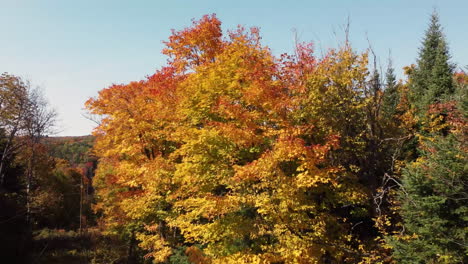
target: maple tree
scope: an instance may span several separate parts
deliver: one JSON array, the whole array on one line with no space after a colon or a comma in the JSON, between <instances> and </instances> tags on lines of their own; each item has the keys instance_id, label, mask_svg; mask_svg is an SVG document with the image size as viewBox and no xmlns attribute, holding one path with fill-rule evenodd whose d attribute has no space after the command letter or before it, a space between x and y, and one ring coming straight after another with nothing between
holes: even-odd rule
<instances>
[{"instance_id":1,"label":"maple tree","mask_svg":"<svg viewBox=\"0 0 468 264\"><path fill-rule=\"evenodd\" d=\"M359 261L367 252L360 239L368 239L352 232L355 227L371 217L368 209L370 197L362 184L368 176L362 173L360 163L367 158L366 139L368 132L366 109L371 108L367 93L367 56L354 53L349 45L331 51L322 58L315 58L311 44L298 44L295 55L273 56L267 47L261 46L258 28L246 29L239 27L223 36L219 20L213 15L194 22L191 28L173 32L163 52L169 56L168 65L145 80L124 85L115 85L101 91L98 97L87 102L88 110L105 118L95 132L97 139L95 151L100 158L96 179L99 201L95 209L103 213L108 230L127 230L130 240L135 241L157 262L167 261L181 248L186 248L186 257L202 262L225 263L283 262L288 263L305 263L329 261Z\"/></svg>"}]
</instances>

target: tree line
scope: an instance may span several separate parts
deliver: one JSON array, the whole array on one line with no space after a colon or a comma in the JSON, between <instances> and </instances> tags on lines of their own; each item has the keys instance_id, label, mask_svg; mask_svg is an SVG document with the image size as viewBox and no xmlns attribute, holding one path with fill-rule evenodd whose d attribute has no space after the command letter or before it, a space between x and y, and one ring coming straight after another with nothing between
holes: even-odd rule
<instances>
[{"instance_id":1,"label":"tree line","mask_svg":"<svg viewBox=\"0 0 468 264\"><path fill-rule=\"evenodd\" d=\"M467 229L468 219L467 130L466 122L468 74L451 62L449 49L438 16L434 11L422 42L417 61L404 69L404 79L398 79L390 59L384 72L377 69L374 51L356 52L348 41L320 56L315 55L312 43L297 43L293 53L274 56L269 48L262 44L259 29L239 27L224 32L216 15L206 15L185 29L172 32L162 51L168 57L167 64L143 80L113 85L100 91L97 97L89 99L85 105L91 114L98 116L100 121L94 132L92 154L74 155L83 145L56 145L47 153L47 145L41 140L55 116L19 77L3 74L0 82L1 130L1 202L26 215L14 231L7 224L17 213L2 213L0 228L15 238L43 227L77 229L77 220L83 221L81 210L75 210L69 221L63 213L83 202L66 201L75 190L57 186L77 186L76 180L92 181L92 193L87 203L90 218L97 219L94 228L105 242L90 250L84 259L90 263L276 263L468 263ZM84 178L71 163L87 155L98 157L97 169ZM57 152L70 158L59 170ZM94 216L89 212L92 201Z\"/></svg>"},{"instance_id":2,"label":"tree line","mask_svg":"<svg viewBox=\"0 0 468 264\"><path fill-rule=\"evenodd\" d=\"M106 232L124 234L129 244L128 259L136 262L183 263L468 263L467 231L466 110L467 74L453 65L438 15L433 13L415 64L405 67L405 80L397 80L391 62L383 74L369 60L371 50L358 54L348 42L320 57L315 56L312 43L299 43L292 54L275 56L262 44L259 29L238 27L223 34L220 20L214 15L206 15L186 29L172 32L162 53L168 56L167 64L146 79L103 89L86 104L91 113L102 116L102 121L95 131L96 141L94 148L99 164L94 182L97 192L96 210L102 214L100 222Z\"/></svg>"},{"instance_id":3,"label":"tree line","mask_svg":"<svg viewBox=\"0 0 468 264\"><path fill-rule=\"evenodd\" d=\"M21 77L5 73L0 76L0 208L0 257L7 263L44 263L35 253L42 254L46 247L35 242L35 237L46 229L72 229L81 230L86 225L86 217L92 215L90 206L92 190L90 182L94 165L91 158L86 156L87 149L71 150L85 158L78 163L62 153L54 153L55 148L66 150L66 144L60 143L55 146L57 140L53 140L47 135L55 133L57 114L48 104L39 88L35 88Z\"/></svg>"}]
</instances>

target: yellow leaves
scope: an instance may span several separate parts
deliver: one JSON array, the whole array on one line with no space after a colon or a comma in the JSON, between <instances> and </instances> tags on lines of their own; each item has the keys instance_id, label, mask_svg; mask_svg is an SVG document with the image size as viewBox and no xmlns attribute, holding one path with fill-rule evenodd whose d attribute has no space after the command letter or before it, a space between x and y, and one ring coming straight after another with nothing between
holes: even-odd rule
<instances>
[{"instance_id":1,"label":"yellow leaves","mask_svg":"<svg viewBox=\"0 0 468 264\"><path fill-rule=\"evenodd\" d=\"M158 222L165 224L166 228L150 228L136 237L157 263L166 261L173 248L190 243L202 246L187 248L186 253L193 263L320 263L323 257L331 255L339 262L347 253L358 242L349 234L350 222L338 216L344 207L364 204L367 197L356 179L360 167L348 163L342 153L360 154L365 147L364 109L370 102L364 98L364 82L367 76L367 55L357 55L348 47L332 51L320 60L314 59L311 49L300 49L301 58L279 63L267 48L260 45L258 32L254 29L249 33L242 29L230 33L228 39L223 39L219 20L214 16L206 16L188 29L176 32L170 38L164 51L170 58L169 65L144 81L110 87L101 91L98 98L89 100L87 106L96 114L104 115L104 121L97 130L98 138L95 151L101 158L98 194L102 197L99 207L104 210L107 223L119 220L118 225L151 226Z\"/></svg>"},{"instance_id":2,"label":"yellow leaves","mask_svg":"<svg viewBox=\"0 0 468 264\"><path fill-rule=\"evenodd\" d=\"M330 178L328 173L324 172L320 172L322 173L316 173L311 175L310 173L301 173L297 175L297 186L301 188L304 188L317 187L322 184L327 184L331 183L332 185L336 185L336 181L332 178Z\"/></svg>"},{"instance_id":3,"label":"yellow leaves","mask_svg":"<svg viewBox=\"0 0 468 264\"><path fill-rule=\"evenodd\" d=\"M262 256L255 254L241 253L237 253L226 257L224 257L216 259L211 262L213 264L266 264L273 263L276 258L274 258L267 256Z\"/></svg>"},{"instance_id":4,"label":"yellow leaves","mask_svg":"<svg viewBox=\"0 0 468 264\"><path fill-rule=\"evenodd\" d=\"M186 212L186 213L180 216L188 220L205 218L204 219L212 220L235 210L239 205L239 201L238 197L232 196L227 196L221 197L207 194L205 197L193 197L185 199L186 200L176 202L174 206L175 206L176 210L180 210Z\"/></svg>"},{"instance_id":5,"label":"yellow leaves","mask_svg":"<svg viewBox=\"0 0 468 264\"><path fill-rule=\"evenodd\" d=\"M145 255L146 258L153 258L156 263L161 263L166 261L172 253L172 250L168 242L164 240L161 236L157 235L158 234L147 235L143 233L139 233L136 237L140 241L139 246L151 252Z\"/></svg>"}]
</instances>

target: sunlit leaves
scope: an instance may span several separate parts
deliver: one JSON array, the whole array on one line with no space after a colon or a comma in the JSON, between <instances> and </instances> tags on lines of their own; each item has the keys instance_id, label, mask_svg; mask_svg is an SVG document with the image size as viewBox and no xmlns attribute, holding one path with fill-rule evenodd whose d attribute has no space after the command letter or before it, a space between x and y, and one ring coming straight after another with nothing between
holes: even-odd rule
<instances>
[{"instance_id":1,"label":"sunlit leaves","mask_svg":"<svg viewBox=\"0 0 468 264\"><path fill-rule=\"evenodd\" d=\"M103 221L110 226L136 231L140 244L155 261L163 262L184 246L188 258L195 263L319 263L324 260L347 261L359 259L362 249L352 232L348 209L363 206L367 199L349 157L359 156L362 150L365 116L361 113L368 103L363 93L367 70L367 56L355 54L349 47L330 51L323 59L315 58L310 44L297 45L296 55L284 55L279 59L273 56L268 48L261 45L257 27L247 30L240 27L223 36L218 19L213 15L194 22L191 28L173 32L163 53L169 56L168 66L142 81L123 85L115 85L101 91L98 98L89 100L87 106L95 114L103 116L102 122L95 132L97 140L95 151L101 158L97 176L99 201L96 207L104 213Z\"/></svg>"}]
</instances>

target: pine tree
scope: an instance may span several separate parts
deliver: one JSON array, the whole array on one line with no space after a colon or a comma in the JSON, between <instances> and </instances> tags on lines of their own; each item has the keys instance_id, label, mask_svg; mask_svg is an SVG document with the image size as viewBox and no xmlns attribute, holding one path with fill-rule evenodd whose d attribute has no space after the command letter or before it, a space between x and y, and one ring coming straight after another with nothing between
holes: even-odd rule
<instances>
[{"instance_id":1,"label":"pine tree","mask_svg":"<svg viewBox=\"0 0 468 264\"><path fill-rule=\"evenodd\" d=\"M394 255L400 263L468 263L468 249L467 245L468 235L466 228L468 224L468 207L466 203L468 192L466 188L468 184L466 145L463 139L451 135L445 138L437 137L435 143L427 142L425 154L416 161L409 165L403 176L403 189L400 194L402 205L401 214L404 220L404 235L390 242L394 247Z\"/></svg>"},{"instance_id":2,"label":"pine tree","mask_svg":"<svg viewBox=\"0 0 468 264\"><path fill-rule=\"evenodd\" d=\"M403 172L401 189L398 199L401 205L401 213L403 230L388 240L394 251L394 256L399 263L468 263L468 254L466 226L468 225L468 207L466 206L468 181L466 153L466 120L463 109L458 109L454 101L455 85L453 78L454 67L449 61L450 57L447 46L439 21L438 15L435 11L431 17L430 25L426 33L416 66L410 76L410 102L416 110L415 114L422 119L417 134L422 135L413 139L419 142L416 148L420 154L417 159L409 163Z\"/></svg>"},{"instance_id":3,"label":"pine tree","mask_svg":"<svg viewBox=\"0 0 468 264\"><path fill-rule=\"evenodd\" d=\"M424 113L427 109L428 105L444 100L444 98L454 93L454 87L452 79L454 67L449 61L450 57L447 43L440 24L438 14L434 11L430 19L430 23L429 27L426 31L425 36L420 49L416 68L413 74L411 86L412 96L411 100L416 109L419 114Z\"/></svg>"},{"instance_id":4,"label":"pine tree","mask_svg":"<svg viewBox=\"0 0 468 264\"><path fill-rule=\"evenodd\" d=\"M389 64L386 73L385 78L386 80L384 93L382 103L382 111L383 115L387 118L391 118L396 112L397 107L400 99L400 95L397 87L397 83L395 74L394 69L392 65L392 61L389 59Z\"/></svg>"}]
</instances>

